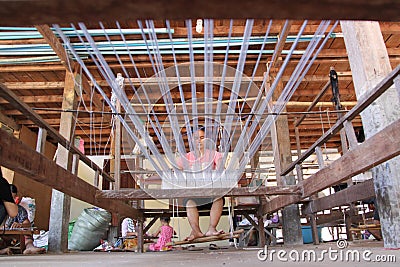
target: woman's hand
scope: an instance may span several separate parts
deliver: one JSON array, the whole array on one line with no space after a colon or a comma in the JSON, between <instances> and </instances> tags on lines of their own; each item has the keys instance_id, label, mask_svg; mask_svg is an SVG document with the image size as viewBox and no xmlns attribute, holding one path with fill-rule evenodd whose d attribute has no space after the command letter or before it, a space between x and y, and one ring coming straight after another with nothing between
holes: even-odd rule
<instances>
[{"instance_id":1,"label":"woman's hand","mask_svg":"<svg viewBox=\"0 0 400 267\"><path fill-rule=\"evenodd\" d=\"M11 226L11 228L22 228L23 226L23 224L21 223L14 222Z\"/></svg>"}]
</instances>

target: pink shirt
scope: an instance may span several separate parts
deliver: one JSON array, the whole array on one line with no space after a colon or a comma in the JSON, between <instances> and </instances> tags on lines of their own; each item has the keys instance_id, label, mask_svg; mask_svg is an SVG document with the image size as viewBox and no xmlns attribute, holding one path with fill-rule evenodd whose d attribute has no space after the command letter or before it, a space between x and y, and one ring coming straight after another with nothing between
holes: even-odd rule
<instances>
[{"instance_id":1,"label":"pink shirt","mask_svg":"<svg viewBox=\"0 0 400 267\"><path fill-rule=\"evenodd\" d=\"M214 171L220 163L223 155L219 152L212 150L205 150L205 152L202 156L198 158L193 151L190 152L186 154L185 158L181 158L177 159L177 164L180 168L187 169L191 169L194 167L199 167L203 169L209 168L211 166Z\"/></svg>"}]
</instances>

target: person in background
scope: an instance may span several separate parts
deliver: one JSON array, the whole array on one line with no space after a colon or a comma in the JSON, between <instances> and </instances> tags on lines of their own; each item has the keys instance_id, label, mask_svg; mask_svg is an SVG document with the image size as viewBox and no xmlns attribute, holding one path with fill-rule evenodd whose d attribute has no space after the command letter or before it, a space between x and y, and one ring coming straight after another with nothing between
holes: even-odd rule
<instances>
[{"instance_id":1,"label":"person in background","mask_svg":"<svg viewBox=\"0 0 400 267\"><path fill-rule=\"evenodd\" d=\"M183 200L183 204L186 208L188 220L192 230L189 236L185 240L191 241L197 238L205 236L212 236L224 233L223 229L219 231L216 228L221 217L224 204L224 198L191 198ZM193 171L193 168L199 167L195 165L201 165L201 168L210 168L214 170L218 169L222 161L222 153L208 149L206 146L207 138L205 138L205 127L200 125L199 125L197 129L192 129L193 134L192 137L193 146L195 150L188 153L184 157L177 160L177 164L179 168L185 171ZM199 210L210 210L210 221L208 229L204 235L199 226ZM195 171L204 171L204 169Z\"/></svg>"},{"instance_id":2,"label":"person in background","mask_svg":"<svg viewBox=\"0 0 400 267\"><path fill-rule=\"evenodd\" d=\"M28 214L24 207L20 205L18 205L18 211L17 215L13 218L8 218L5 225L9 228L31 228L31 223L28 218ZM31 235L25 235L25 249L22 254L41 254L46 252L46 248L39 248L33 245L33 236ZM11 184L10 186L10 190L12 194L13 199L19 201L18 192L17 188L15 185Z\"/></svg>"},{"instance_id":3,"label":"person in background","mask_svg":"<svg viewBox=\"0 0 400 267\"><path fill-rule=\"evenodd\" d=\"M153 243L149 245L149 250L154 251L160 251L171 250L173 246L166 246L167 243L172 241L172 238L174 234L174 232L173 228L169 225L170 221L170 217L161 217L160 219L161 223L161 227L158 230L153 236L157 236L159 237L157 243Z\"/></svg>"},{"instance_id":4,"label":"person in background","mask_svg":"<svg viewBox=\"0 0 400 267\"><path fill-rule=\"evenodd\" d=\"M13 217L17 216L18 212L18 207L15 203L11 193L10 186L7 180L2 176L1 167L0 168L0 225L2 225L4 220L6 216ZM0 254L12 254L11 250L10 250L4 242L1 242L0 245Z\"/></svg>"},{"instance_id":5,"label":"person in background","mask_svg":"<svg viewBox=\"0 0 400 267\"><path fill-rule=\"evenodd\" d=\"M134 220L128 217L122 221L121 228L121 233L122 237L135 236L137 236L136 227Z\"/></svg>"}]
</instances>

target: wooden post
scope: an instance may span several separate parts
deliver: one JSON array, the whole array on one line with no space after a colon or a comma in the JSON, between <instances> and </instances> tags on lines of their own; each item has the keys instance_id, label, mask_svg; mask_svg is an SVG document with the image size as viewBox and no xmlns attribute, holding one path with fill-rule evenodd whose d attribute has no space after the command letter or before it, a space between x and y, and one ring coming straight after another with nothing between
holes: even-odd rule
<instances>
[{"instance_id":1,"label":"wooden post","mask_svg":"<svg viewBox=\"0 0 400 267\"><path fill-rule=\"evenodd\" d=\"M44 129L40 127L38 133L37 141L36 146L36 151L40 153L44 154L45 150L45 146L47 134L47 131Z\"/></svg>"},{"instance_id":2,"label":"wooden post","mask_svg":"<svg viewBox=\"0 0 400 267\"><path fill-rule=\"evenodd\" d=\"M377 84L391 72L391 66L388 54L382 34L380 30L380 26L378 22L368 21L341 21L341 26L347 51L357 98L362 99L364 95L368 94L374 87ZM400 187L400 158L396 157L372 169L373 177L384 244L386 248L400 248L400 229L396 226L400 225L399 207L400 196L398 188ZM394 87L390 88L361 114L365 134L367 139L377 133L400 117L398 110L400 110L399 94Z\"/></svg>"},{"instance_id":3,"label":"wooden post","mask_svg":"<svg viewBox=\"0 0 400 267\"><path fill-rule=\"evenodd\" d=\"M119 190L120 188L121 180L120 182L121 162L121 123L118 117L115 117L115 123L114 144L115 148L114 153L114 174L115 186L115 190ZM121 105L119 101L117 101L117 110L119 114L121 111Z\"/></svg>"},{"instance_id":4,"label":"wooden post","mask_svg":"<svg viewBox=\"0 0 400 267\"><path fill-rule=\"evenodd\" d=\"M323 169L324 167L324 162L323 155L321 147L317 146L315 149L315 152L316 154L319 167L319 169Z\"/></svg>"},{"instance_id":5,"label":"wooden post","mask_svg":"<svg viewBox=\"0 0 400 267\"><path fill-rule=\"evenodd\" d=\"M264 227L263 216L262 216L258 214L257 216L258 222L258 229L259 241L259 245L260 247L264 247L266 244L266 236L264 231Z\"/></svg>"},{"instance_id":6,"label":"wooden post","mask_svg":"<svg viewBox=\"0 0 400 267\"><path fill-rule=\"evenodd\" d=\"M96 188L99 188L99 172L97 169L95 172L94 181L93 183Z\"/></svg>"},{"instance_id":7,"label":"wooden post","mask_svg":"<svg viewBox=\"0 0 400 267\"><path fill-rule=\"evenodd\" d=\"M298 182L299 184L302 180L303 182L303 173L301 164L296 164L296 170Z\"/></svg>"},{"instance_id":8,"label":"wooden post","mask_svg":"<svg viewBox=\"0 0 400 267\"><path fill-rule=\"evenodd\" d=\"M289 128L287 116L281 115L276 120L275 124L272 128L271 134L274 151L274 162L278 186L290 185L294 185L296 182L292 173L288 173L285 177L280 175L281 171L287 168L292 162L291 145L290 143ZM285 244L292 245L299 244L303 244L299 208L297 204L292 204L282 209L283 230L284 240ZM272 98L276 101L284 88L282 82L279 82ZM277 71L276 69L271 71L271 75L274 76ZM282 112L286 112L285 108Z\"/></svg>"},{"instance_id":9,"label":"wooden post","mask_svg":"<svg viewBox=\"0 0 400 267\"><path fill-rule=\"evenodd\" d=\"M78 172L79 162L79 158L80 158L78 154L73 154L72 164L71 171L73 174L77 174Z\"/></svg>"},{"instance_id":10,"label":"wooden post","mask_svg":"<svg viewBox=\"0 0 400 267\"><path fill-rule=\"evenodd\" d=\"M346 133L347 139L349 143L350 150L352 150L356 148L358 144L357 138L352 124L350 121L345 121L344 124L344 128Z\"/></svg>"},{"instance_id":11,"label":"wooden post","mask_svg":"<svg viewBox=\"0 0 400 267\"><path fill-rule=\"evenodd\" d=\"M400 100L400 75L398 76L394 79L394 83L396 88L399 100Z\"/></svg>"},{"instance_id":12,"label":"wooden post","mask_svg":"<svg viewBox=\"0 0 400 267\"><path fill-rule=\"evenodd\" d=\"M142 216L141 215L138 219L138 246L138 253L143 253L144 251L144 226L143 228L144 222L144 217Z\"/></svg>"},{"instance_id":13,"label":"wooden post","mask_svg":"<svg viewBox=\"0 0 400 267\"><path fill-rule=\"evenodd\" d=\"M313 242L314 246L315 245L321 244L320 243L318 232L318 228L317 226L315 213L313 213L309 215L309 219L311 227Z\"/></svg>"},{"instance_id":14,"label":"wooden post","mask_svg":"<svg viewBox=\"0 0 400 267\"><path fill-rule=\"evenodd\" d=\"M295 130L296 144L298 157L302 156L301 155L301 151L300 138L299 130L298 126L295 126Z\"/></svg>"},{"instance_id":15,"label":"wooden post","mask_svg":"<svg viewBox=\"0 0 400 267\"><path fill-rule=\"evenodd\" d=\"M68 232L70 212L71 197L58 190L53 189L52 192L49 227L49 235L48 239L49 247L49 251L56 252L67 252L68 248ZM62 109L75 109L76 104L75 93L75 75L68 71L67 70L65 80L65 86L63 96ZM71 141L73 137L72 128L74 120L73 113L67 112L61 113L60 126L60 134L64 136L66 139ZM71 162L69 153L67 149L60 145L58 145L56 163L67 170L71 168Z\"/></svg>"}]
</instances>

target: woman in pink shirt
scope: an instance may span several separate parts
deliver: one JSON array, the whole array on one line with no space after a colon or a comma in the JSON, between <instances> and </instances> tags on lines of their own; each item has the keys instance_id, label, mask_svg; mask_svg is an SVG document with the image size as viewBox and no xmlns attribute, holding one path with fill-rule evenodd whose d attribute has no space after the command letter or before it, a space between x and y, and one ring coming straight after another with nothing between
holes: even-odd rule
<instances>
[{"instance_id":1,"label":"woman in pink shirt","mask_svg":"<svg viewBox=\"0 0 400 267\"><path fill-rule=\"evenodd\" d=\"M222 213L224 202L224 198L191 198L189 199L184 199L183 204L186 208L188 220L192 230L190 235L185 239L189 241L200 237L218 235L224 232L216 229ZM185 158L181 158L177 160L177 164L183 171L196 172L219 169L222 159L222 154L216 151L207 148L207 142L209 139L205 139L205 128L199 125L198 130L194 131L192 137L195 150L190 152L185 155ZM199 226L199 209L210 209L210 223L207 231L204 235Z\"/></svg>"}]
</instances>

